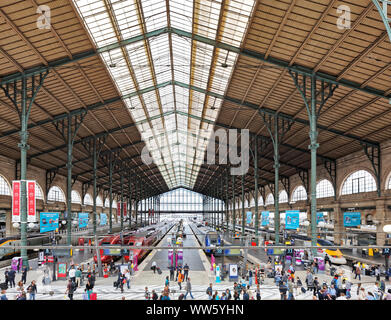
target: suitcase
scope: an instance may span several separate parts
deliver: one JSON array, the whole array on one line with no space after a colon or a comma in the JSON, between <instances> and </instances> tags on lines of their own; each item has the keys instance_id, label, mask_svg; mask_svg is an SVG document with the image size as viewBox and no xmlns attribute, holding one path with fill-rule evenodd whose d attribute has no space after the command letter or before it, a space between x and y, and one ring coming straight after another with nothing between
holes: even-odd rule
<instances>
[{"instance_id":1,"label":"suitcase","mask_svg":"<svg viewBox=\"0 0 391 320\"><path fill-rule=\"evenodd\" d=\"M0 289L3 290L7 290L8 288L8 283L5 282L0 284Z\"/></svg>"},{"instance_id":2,"label":"suitcase","mask_svg":"<svg viewBox=\"0 0 391 320\"><path fill-rule=\"evenodd\" d=\"M157 271L159 275L163 273L162 272L160 268L157 268Z\"/></svg>"},{"instance_id":3,"label":"suitcase","mask_svg":"<svg viewBox=\"0 0 391 320\"><path fill-rule=\"evenodd\" d=\"M90 300L97 300L97 293L91 293L90 296Z\"/></svg>"},{"instance_id":4,"label":"suitcase","mask_svg":"<svg viewBox=\"0 0 391 320\"><path fill-rule=\"evenodd\" d=\"M117 288L118 286L118 282L116 281L113 282L113 287Z\"/></svg>"},{"instance_id":5,"label":"suitcase","mask_svg":"<svg viewBox=\"0 0 391 320\"><path fill-rule=\"evenodd\" d=\"M306 289L303 287L301 287L301 289L302 293L306 293Z\"/></svg>"}]
</instances>

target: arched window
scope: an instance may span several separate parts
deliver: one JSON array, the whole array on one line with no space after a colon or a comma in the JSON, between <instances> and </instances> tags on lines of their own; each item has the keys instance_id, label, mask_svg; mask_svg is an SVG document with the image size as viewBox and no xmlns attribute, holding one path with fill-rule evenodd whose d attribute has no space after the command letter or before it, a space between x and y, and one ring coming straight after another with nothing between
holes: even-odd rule
<instances>
[{"instance_id":1,"label":"arched window","mask_svg":"<svg viewBox=\"0 0 391 320\"><path fill-rule=\"evenodd\" d=\"M96 199L96 206L102 207L103 206L103 202L100 196L98 195Z\"/></svg>"},{"instance_id":2,"label":"arched window","mask_svg":"<svg viewBox=\"0 0 391 320\"><path fill-rule=\"evenodd\" d=\"M38 183L36 182L35 192L36 196L36 199L44 200L43 192L42 189Z\"/></svg>"},{"instance_id":3,"label":"arched window","mask_svg":"<svg viewBox=\"0 0 391 320\"><path fill-rule=\"evenodd\" d=\"M266 198L266 206L271 205L269 204L274 204L274 198L272 193L269 193L267 197Z\"/></svg>"},{"instance_id":4,"label":"arched window","mask_svg":"<svg viewBox=\"0 0 391 320\"><path fill-rule=\"evenodd\" d=\"M301 201L302 200L306 200L307 198L307 194L305 188L303 186L299 186L293 191L292 198L291 202Z\"/></svg>"},{"instance_id":5,"label":"arched window","mask_svg":"<svg viewBox=\"0 0 391 320\"><path fill-rule=\"evenodd\" d=\"M65 196L62 190L57 186L52 186L54 187L51 187L48 193L48 201L63 202L65 202Z\"/></svg>"},{"instance_id":6,"label":"arched window","mask_svg":"<svg viewBox=\"0 0 391 320\"><path fill-rule=\"evenodd\" d=\"M80 195L77 191L73 190L71 192L71 201L72 203L76 203L81 204L81 199Z\"/></svg>"},{"instance_id":7,"label":"arched window","mask_svg":"<svg viewBox=\"0 0 391 320\"><path fill-rule=\"evenodd\" d=\"M287 203L288 201L288 195L286 191L284 190L280 192L279 197L279 203Z\"/></svg>"},{"instance_id":8,"label":"arched window","mask_svg":"<svg viewBox=\"0 0 391 320\"><path fill-rule=\"evenodd\" d=\"M117 201L114 199L112 203L112 208L117 208Z\"/></svg>"},{"instance_id":9,"label":"arched window","mask_svg":"<svg viewBox=\"0 0 391 320\"><path fill-rule=\"evenodd\" d=\"M348 176L343 185L341 191L341 195L355 194L358 193L376 191L377 189L375 180L372 175L368 172L364 170L360 170L355 172Z\"/></svg>"},{"instance_id":10,"label":"arched window","mask_svg":"<svg viewBox=\"0 0 391 320\"><path fill-rule=\"evenodd\" d=\"M263 206L264 204L264 200L261 194L258 199L258 204L259 206Z\"/></svg>"},{"instance_id":11,"label":"arched window","mask_svg":"<svg viewBox=\"0 0 391 320\"><path fill-rule=\"evenodd\" d=\"M0 174L0 195L6 195L11 196L11 187L7 180L2 176Z\"/></svg>"},{"instance_id":12,"label":"arched window","mask_svg":"<svg viewBox=\"0 0 391 320\"><path fill-rule=\"evenodd\" d=\"M84 205L93 205L93 201L91 196L88 194L86 194L83 201Z\"/></svg>"},{"instance_id":13,"label":"arched window","mask_svg":"<svg viewBox=\"0 0 391 320\"><path fill-rule=\"evenodd\" d=\"M106 198L104 203L104 207L108 208L110 206L110 202L108 198Z\"/></svg>"},{"instance_id":14,"label":"arched window","mask_svg":"<svg viewBox=\"0 0 391 320\"><path fill-rule=\"evenodd\" d=\"M330 181L326 179L322 179L324 180L319 181L316 187L316 198L320 198L333 197L334 195L334 189Z\"/></svg>"}]
</instances>

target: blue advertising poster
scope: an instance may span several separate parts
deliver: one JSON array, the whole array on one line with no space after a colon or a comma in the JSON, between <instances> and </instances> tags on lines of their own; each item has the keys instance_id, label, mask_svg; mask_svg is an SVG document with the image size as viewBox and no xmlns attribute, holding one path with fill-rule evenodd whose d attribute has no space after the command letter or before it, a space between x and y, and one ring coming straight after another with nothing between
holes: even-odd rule
<instances>
[{"instance_id":1,"label":"blue advertising poster","mask_svg":"<svg viewBox=\"0 0 391 320\"><path fill-rule=\"evenodd\" d=\"M103 213L101 213L100 216L100 225L106 225L107 223L107 215Z\"/></svg>"},{"instance_id":2,"label":"blue advertising poster","mask_svg":"<svg viewBox=\"0 0 391 320\"><path fill-rule=\"evenodd\" d=\"M299 210L289 210L291 211L286 211L285 222L285 229L298 229L299 227Z\"/></svg>"},{"instance_id":3,"label":"blue advertising poster","mask_svg":"<svg viewBox=\"0 0 391 320\"><path fill-rule=\"evenodd\" d=\"M59 213L54 213L50 212L50 213L45 212L41 212L40 215L40 233L55 231L59 226Z\"/></svg>"},{"instance_id":4,"label":"blue advertising poster","mask_svg":"<svg viewBox=\"0 0 391 320\"><path fill-rule=\"evenodd\" d=\"M247 222L246 220L247 224L251 224L252 220L252 213L253 212L249 211L247 213Z\"/></svg>"},{"instance_id":5,"label":"blue advertising poster","mask_svg":"<svg viewBox=\"0 0 391 320\"><path fill-rule=\"evenodd\" d=\"M316 222L317 224L322 221L325 222L324 217L324 216L323 212L317 212L316 217Z\"/></svg>"},{"instance_id":6,"label":"blue advertising poster","mask_svg":"<svg viewBox=\"0 0 391 320\"><path fill-rule=\"evenodd\" d=\"M78 222L79 228L84 228L88 226L88 219L89 221L88 213L79 213L78 216Z\"/></svg>"},{"instance_id":7,"label":"blue advertising poster","mask_svg":"<svg viewBox=\"0 0 391 320\"><path fill-rule=\"evenodd\" d=\"M344 212L344 227L353 227L357 226L361 224L361 213L359 212Z\"/></svg>"},{"instance_id":8,"label":"blue advertising poster","mask_svg":"<svg viewBox=\"0 0 391 320\"><path fill-rule=\"evenodd\" d=\"M268 226L269 224L269 211L262 211L261 214L261 226Z\"/></svg>"}]
</instances>

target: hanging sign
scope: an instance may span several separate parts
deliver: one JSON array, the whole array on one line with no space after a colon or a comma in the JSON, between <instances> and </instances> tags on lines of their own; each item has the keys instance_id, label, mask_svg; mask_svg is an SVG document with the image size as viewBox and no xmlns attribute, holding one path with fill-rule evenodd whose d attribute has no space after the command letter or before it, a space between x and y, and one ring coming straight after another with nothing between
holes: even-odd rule
<instances>
[{"instance_id":1,"label":"hanging sign","mask_svg":"<svg viewBox=\"0 0 391 320\"><path fill-rule=\"evenodd\" d=\"M323 222L325 222L324 216L323 212L317 212L316 217L316 224L317 224L322 221Z\"/></svg>"},{"instance_id":2,"label":"hanging sign","mask_svg":"<svg viewBox=\"0 0 391 320\"><path fill-rule=\"evenodd\" d=\"M21 181L13 181L12 184L12 222L20 222L21 199Z\"/></svg>"},{"instance_id":3,"label":"hanging sign","mask_svg":"<svg viewBox=\"0 0 391 320\"><path fill-rule=\"evenodd\" d=\"M49 212L50 213L45 212L41 212L40 215L40 233L52 231L55 231L59 226L59 213L55 213Z\"/></svg>"},{"instance_id":4,"label":"hanging sign","mask_svg":"<svg viewBox=\"0 0 391 320\"><path fill-rule=\"evenodd\" d=\"M361 223L361 213L359 212L344 212L344 227L352 227L359 226Z\"/></svg>"},{"instance_id":5,"label":"hanging sign","mask_svg":"<svg viewBox=\"0 0 391 320\"><path fill-rule=\"evenodd\" d=\"M27 218L28 218L27 222L36 222L36 182L34 181L26 181L27 195L27 210L28 214Z\"/></svg>"},{"instance_id":6,"label":"hanging sign","mask_svg":"<svg viewBox=\"0 0 391 320\"><path fill-rule=\"evenodd\" d=\"M78 224L79 228L84 228L88 226L88 219L89 221L88 213L79 213L78 216Z\"/></svg>"},{"instance_id":7,"label":"hanging sign","mask_svg":"<svg viewBox=\"0 0 391 320\"><path fill-rule=\"evenodd\" d=\"M251 224L252 222L252 213L253 212L249 211L245 214L247 214L247 218L246 222L247 224Z\"/></svg>"},{"instance_id":8,"label":"hanging sign","mask_svg":"<svg viewBox=\"0 0 391 320\"><path fill-rule=\"evenodd\" d=\"M107 223L107 215L103 213L100 213L100 225L106 225Z\"/></svg>"},{"instance_id":9,"label":"hanging sign","mask_svg":"<svg viewBox=\"0 0 391 320\"><path fill-rule=\"evenodd\" d=\"M269 224L269 211L262 211L261 214L261 226L268 226Z\"/></svg>"},{"instance_id":10,"label":"hanging sign","mask_svg":"<svg viewBox=\"0 0 391 320\"><path fill-rule=\"evenodd\" d=\"M285 219L286 219L285 224L285 229L298 229L299 227L299 210L288 210L287 212L286 210Z\"/></svg>"}]
</instances>

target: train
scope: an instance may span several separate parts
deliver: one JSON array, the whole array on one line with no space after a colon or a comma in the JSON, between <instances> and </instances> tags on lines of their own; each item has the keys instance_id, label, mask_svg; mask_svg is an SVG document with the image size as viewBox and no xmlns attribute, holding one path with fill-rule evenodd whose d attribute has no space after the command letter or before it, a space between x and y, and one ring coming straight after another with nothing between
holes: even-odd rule
<instances>
[{"instance_id":1,"label":"train","mask_svg":"<svg viewBox=\"0 0 391 320\"><path fill-rule=\"evenodd\" d=\"M121 246L121 242L124 247L129 246L134 246L138 247L147 246L154 246L168 231L173 225L162 223L153 227L144 228L138 231L124 232L121 240L121 234L119 233L104 237L99 243L99 245L116 245ZM121 259L122 255L121 254L120 249L100 249L101 261L104 263L109 263ZM123 252L123 257L125 262L129 262L130 257L135 257L137 255L138 263L145 257L150 250L141 248L139 249L127 249L125 248ZM97 257L95 253L94 258L94 262L97 263Z\"/></svg>"},{"instance_id":2,"label":"train","mask_svg":"<svg viewBox=\"0 0 391 320\"><path fill-rule=\"evenodd\" d=\"M19 236L14 236L12 237L7 237L0 239L0 260L4 260L9 259L16 256L20 256L21 252L20 249L14 248L15 245L19 245L21 240ZM27 245L31 246L38 245L44 245L50 243L49 235L35 234L30 234L27 240ZM28 254L33 252L35 250L28 250Z\"/></svg>"},{"instance_id":3,"label":"train","mask_svg":"<svg viewBox=\"0 0 391 320\"><path fill-rule=\"evenodd\" d=\"M335 248L331 248L336 245L330 240L321 239L317 239L317 247L318 245L317 253L319 257L324 257L328 255L332 264L342 265L347 263L346 259L340 250ZM290 238L302 240L304 245L309 246L311 245L311 238L307 236L298 234L289 234ZM245 235L254 235L256 230L252 227L245 227ZM269 233L270 235L270 239L274 241L274 230L265 230L259 229L259 231ZM235 226L235 236L241 230L241 226Z\"/></svg>"}]
</instances>

